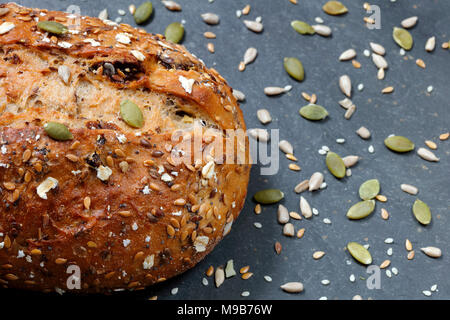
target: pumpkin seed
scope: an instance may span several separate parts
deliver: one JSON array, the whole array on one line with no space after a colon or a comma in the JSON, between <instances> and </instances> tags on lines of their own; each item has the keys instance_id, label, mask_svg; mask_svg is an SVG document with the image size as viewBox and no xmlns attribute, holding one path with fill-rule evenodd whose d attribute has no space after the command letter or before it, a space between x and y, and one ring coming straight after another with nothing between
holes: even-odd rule
<instances>
[{"instance_id":1,"label":"pumpkin seed","mask_svg":"<svg viewBox=\"0 0 450 320\"><path fill-rule=\"evenodd\" d=\"M414 143L412 141L405 137L401 136L390 136L384 140L386 147L393 151L401 153L412 151L415 147Z\"/></svg>"},{"instance_id":2,"label":"pumpkin seed","mask_svg":"<svg viewBox=\"0 0 450 320\"><path fill-rule=\"evenodd\" d=\"M55 21L41 21L37 23L37 27L42 30L53 34L63 34L67 32L68 31L67 27L62 24Z\"/></svg>"},{"instance_id":3,"label":"pumpkin seed","mask_svg":"<svg viewBox=\"0 0 450 320\"><path fill-rule=\"evenodd\" d=\"M347 7L340 2L338 1L328 1L322 8L324 12L330 15L341 15L347 13L348 11Z\"/></svg>"},{"instance_id":4,"label":"pumpkin seed","mask_svg":"<svg viewBox=\"0 0 450 320\"><path fill-rule=\"evenodd\" d=\"M418 199L417 198L413 205L412 210L415 217L420 223L424 225L428 225L431 221L432 217L431 212L427 204L422 201Z\"/></svg>"},{"instance_id":5,"label":"pumpkin seed","mask_svg":"<svg viewBox=\"0 0 450 320\"><path fill-rule=\"evenodd\" d=\"M375 207L375 200L365 200L360 202L359 202L354 205L348 210L347 214L347 218L354 220L356 220L364 218L368 216L374 211Z\"/></svg>"},{"instance_id":6,"label":"pumpkin seed","mask_svg":"<svg viewBox=\"0 0 450 320\"><path fill-rule=\"evenodd\" d=\"M304 79L304 69L302 63L297 58L291 57L286 57L288 58L284 58L284 67L287 73L293 78L299 81L303 81Z\"/></svg>"},{"instance_id":7,"label":"pumpkin seed","mask_svg":"<svg viewBox=\"0 0 450 320\"><path fill-rule=\"evenodd\" d=\"M71 140L73 137L72 133L69 130L66 126L60 123L54 122L49 122L44 125L44 129L47 134L52 138L60 141Z\"/></svg>"},{"instance_id":8,"label":"pumpkin seed","mask_svg":"<svg viewBox=\"0 0 450 320\"><path fill-rule=\"evenodd\" d=\"M254 196L254 200L259 203L264 204L271 204L276 203L283 199L284 198L284 194L281 190L277 189L266 189L264 190L258 191Z\"/></svg>"},{"instance_id":9,"label":"pumpkin seed","mask_svg":"<svg viewBox=\"0 0 450 320\"><path fill-rule=\"evenodd\" d=\"M328 152L326 158L326 164L330 172L337 178L342 178L344 177L346 172L346 168L344 162L341 157L337 154L333 152Z\"/></svg>"},{"instance_id":10,"label":"pumpkin seed","mask_svg":"<svg viewBox=\"0 0 450 320\"><path fill-rule=\"evenodd\" d=\"M134 19L137 24L142 24L148 20L152 14L153 10L152 3L149 1L143 3L135 10L134 15Z\"/></svg>"},{"instance_id":11,"label":"pumpkin seed","mask_svg":"<svg viewBox=\"0 0 450 320\"><path fill-rule=\"evenodd\" d=\"M393 38L396 43L402 48L406 50L410 50L412 48L413 44L413 39L410 33L406 30L402 28L394 27L393 32Z\"/></svg>"},{"instance_id":12,"label":"pumpkin seed","mask_svg":"<svg viewBox=\"0 0 450 320\"><path fill-rule=\"evenodd\" d=\"M321 120L327 117L328 115L328 111L323 107L319 105L313 104L308 104L310 105L303 106L299 111L300 115L308 120L315 121Z\"/></svg>"},{"instance_id":13,"label":"pumpkin seed","mask_svg":"<svg viewBox=\"0 0 450 320\"><path fill-rule=\"evenodd\" d=\"M166 39L174 43L179 43L182 39L184 35L184 27L181 23L177 22L176 22L169 24L165 30L165 35Z\"/></svg>"},{"instance_id":14,"label":"pumpkin seed","mask_svg":"<svg viewBox=\"0 0 450 320\"><path fill-rule=\"evenodd\" d=\"M359 195L362 200L370 200L376 197L380 191L380 185L378 180L376 179L366 180L363 184L362 183L359 189Z\"/></svg>"},{"instance_id":15,"label":"pumpkin seed","mask_svg":"<svg viewBox=\"0 0 450 320\"><path fill-rule=\"evenodd\" d=\"M347 245L347 249L354 259L361 263L365 265L370 265L372 262L372 257L369 251L360 244L356 242L349 242Z\"/></svg>"},{"instance_id":16,"label":"pumpkin seed","mask_svg":"<svg viewBox=\"0 0 450 320\"><path fill-rule=\"evenodd\" d=\"M295 20L291 22L291 27L296 31L301 34L305 35L306 34L313 35L315 32L311 25L310 25L307 23L299 20Z\"/></svg>"},{"instance_id":17,"label":"pumpkin seed","mask_svg":"<svg viewBox=\"0 0 450 320\"><path fill-rule=\"evenodd\" d=\"M120 113L123 120L130 126L134 128L140 128L144 125L144 120L142 112L138 106L136 104L129 100L123 100L120 105Z\"/></svg>"}]
</instances>

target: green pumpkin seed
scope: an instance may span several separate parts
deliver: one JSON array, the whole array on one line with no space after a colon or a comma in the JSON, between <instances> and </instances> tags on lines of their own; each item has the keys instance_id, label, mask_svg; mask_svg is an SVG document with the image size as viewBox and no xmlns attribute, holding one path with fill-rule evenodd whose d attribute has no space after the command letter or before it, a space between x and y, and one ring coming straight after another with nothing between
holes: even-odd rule
<instances>
[{"instance_id":1,"label":"green pumpkin seed","mask_svg":"<svg viewBox=\"0 0 450 320\"><path fill-rule=\"evenodd\" d=\"M42 30L53 34L63 34L67 32L68 30L68 28L62 24L55 21L41 21L37 23L37 27Z\"/></svg>"},{"instance_id":2,"label":"green pumpkin seed","mask_svg":"<svg viewBox=\"0 0 450 320\"><path fill-rule=\"evenodd\" d=\"M284 194L281 190L277 189L266 189L264 190L258 191L254 196L254 200L259 203L264 204L271 204L276 203L283 199L284 198Z\"/></svg>"},{"instance_id":3,"label":"green pumpkin seed","mask_svg":"<svg viewBox=\"0 0 450 320\"><path fill-rule=\"evenodd\" d=\"M359 195L362 200L369 200L374 198L379 194L380 190L380 185L378 180L376 179L366 180L363 184L362 183L359 189Z\"/></svg>"},{"instance_id":4,"label":"green pumpkin seed","mask_svg":"<svg viewBox=\"0 0 450 320\"><path fill-rule=\"evenodd\" d=\"M72 134L66 126L60 123L56 122L49 122L44 125L44 131L52 138L56 140L62 141L74 139Z\"/></svg>"},{"instance_id":5,"label":"green pumpkin seed","mask_svg":"<svg viewBox=\"0 0 450 320\"><path fill-rule=\"evenodd\" d=\"M347 249L354 259L362 264L366 265L370 265L372 262L372 257L369 251L362 245L356 242L349 242L347 245Z\"/></svg>"},{"instance_id":6,"label":"green pumpkin seed","mask_svg":"<svg viewBox=\"0 0 450 320\"><path fill-rule=\"evenodd\" d=\"M347 13L348 11L347 7L340 2L338 1L328 1L322 8L324 12L330 15L341 15Z\"/></svg>"},{"instance_id":7,"label":"green pumpkin seed","mask_svg":"<svg viewBox=\"0 0 450 320\"><path fill-rule=\"evenodd\" d=\"M288 57L284 58L284 67L287 73L293 78L299 81L303 81L304 79L304 69L302 63L297 58L291 57Z\"/></svg>"},{"instance_id":8,"label":"green pumpkin seed","mask_svg":"<svg viewBox=\"0 0 450 320\"><path fill-rule=\"evenodd\" d=\"M365 200L355 204L348 210L347 214L347 218L354 220L356 220L364 218L368 216L374 211L375 207L375 201L373 200Z\"/></svg>"},{"instance_id":9,"label":"green pumpkin seed","mask_svg":"<svg viewBox=\"0 0 450 320\"><path fill-rule=\"evenodd\" d=\"M165 31L165 36L167 40L172 42L175 43L179 43L182 39L184 35L184 27L181 23L177 22L175 22L168 25Z\"/></svg>"},{"instance_id":10,"label":"green pumpkin seed","mask_svg":"<svg viewBox=\"0 0 450 320\"><path fill-rule=\"evenodd\" d=\"M310 105L303 106L299 111L300 115L308 120L315 121L321 120L327 117L328 115L328 111L323 107L319 105L313 104L308 104Z\"/></svg>"},{"instance_id":11,"label":"green pumpkin seed","mask_svg":"<svg viewBox=\"0 0 450 320\"><path fill-rule=\"evenodd\" d=\"M139 24L141 24L147 21L150 17L153 11L152 3L148 1L141 4L136 10L134 14L134 18L136 23Z\"/></svg>"},{"instance_id":12,"label":"green pumpkin seed","mask_svg":"<svg viewBox=\"0 0 450 320\"><path fill-rule=\"evenodd\" d=\"M431 221L432 217L431 212L427 204L422 201L418 199L416 199L413 205L412 210L415 217L420 223L424 225L428 225Z\"/></svg>"},{"instance_id":13,"label":"green pumpkin seed","mask_svg":"<svg viewBox=\"0 0 450 320\"><path fill-rule=\"evenodd\" d=\"M337 154L333 152L328 152L326 158L326 164L330 172L337 178L342 178L345 176L346 172L346 168L344 162L341 157Z\"/></svg>"},{"instance_id":14,"label":"green pumpkin seed","mask_svg":"<svg viewBox=\"0 0 450 320\"><path fill-rule=\"evenodd\" d=\"M136 104L129 100L123 100L120 105L120 113L123 120L130 126L134 128L140 128L144 125L144 120L142 112L138 106Z\"/></svg>"},{"instance_id":15,"label":"green pumpkin seed","mask_svg":"<svg viewBox=\"0 0 450 320\"><path fill-rule=\"evenodd\" d=\"M412 48L413 44L413 39L411 35L407 30L402 28L394 27L393 32L393 37L395 42L401 47L406 50L410 50Z\"/></svg>"},{"instance_id":16,"label":"green pumpkin seed","mask_svg":"<svg viewBox=\"0 0 450 320\"><path fill-rule=\"evenodd\" d=\"M390 150L401 153L408 152L414 150L415 146L413 142L407 138L402 136L391 136L387 138L386 138L384 142L385 144Z\"/></svg>"},{"instance_id":17,"label":"green pumpkin seed","mask_svg":"<svg viewBox=\"0 0 450 320\"><path fill-rule=\"evenodd\" d=\"M296 31L299 33L304 35L307 34L313 35L315 32L315 30L307 23L299 20L295 20L291 22L291 27Z\"/></svg>"}]
</instances>

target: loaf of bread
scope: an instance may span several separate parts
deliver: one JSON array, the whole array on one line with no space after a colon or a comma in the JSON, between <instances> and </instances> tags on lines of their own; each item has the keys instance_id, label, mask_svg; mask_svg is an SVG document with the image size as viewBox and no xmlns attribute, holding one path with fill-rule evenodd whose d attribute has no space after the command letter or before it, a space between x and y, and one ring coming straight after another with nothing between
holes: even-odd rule
<instances>
[{"instance_id":1,"label":"loaf of bread","mask_svg":"<svg viewBox=\"0 0 450 320\"><path fill-rule=\"evenodd\" d=\"M109 21L59 12L21 7L15 4L2 4L0 8L0 198L0 285L6 288L20 288L43 291L106 292L124 290L136 290L172 277L194 266L228 233L244 204L250 169L246 136L232 134L245 131L243 115L226 81L213 69L209 69L182 46L166 42L163 36L150 34L125 24L118 25Z\"/></svg>"}]
</instances>

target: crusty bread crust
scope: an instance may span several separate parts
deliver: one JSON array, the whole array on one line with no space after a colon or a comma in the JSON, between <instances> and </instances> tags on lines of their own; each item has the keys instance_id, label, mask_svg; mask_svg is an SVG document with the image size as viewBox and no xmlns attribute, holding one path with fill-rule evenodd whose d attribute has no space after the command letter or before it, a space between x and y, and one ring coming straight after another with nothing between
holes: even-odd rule
<instances>
[{"instance_id":1,"label":"crusty bread crust","mask_svg":"<svg viewBox=\"0 0 450 320\"><path fill-rule=\"evenodd\" d=\"M0 177L1 181L0 228L0 284L6 287L46 291L66 291L67 267L74 264L81 269L81 292L103 292L122 289L137 289L167 279L194 266L226 235L244 204L251 165L245 164L222 164L218 150L207 146L220 139L225 146L231 137L224 133L226 129L246 129L242 114L230 88L222 77L186 51L184 47L166 42L162 35L152 35L123 24L117 25L94 18L73 16L65 13L26 8L13 4L2 4L0 8L0 26L7 21L9 30L0 35ZM201 148L210 152L201 160L190 157L191 163L176 163L172 154L179 152L179 141L173 140L173 133L180 129L189 146L198 123L204 135ZM124 99L133 100L141 109L145 119L143 128L133 129L122 120L119 113L119 104ZM74 136L71 141L58 141L48 137L43 127L49 120L65 124ZM37 21L56 21L68 27L69 32L56 36L37 29ZM246 137L243 145L237 142L233 151L244 150L244 158L248 157ZM69 81L64 81L67 71L61 73L61 66L69 67Z\"/></svg>"}]
</instances>

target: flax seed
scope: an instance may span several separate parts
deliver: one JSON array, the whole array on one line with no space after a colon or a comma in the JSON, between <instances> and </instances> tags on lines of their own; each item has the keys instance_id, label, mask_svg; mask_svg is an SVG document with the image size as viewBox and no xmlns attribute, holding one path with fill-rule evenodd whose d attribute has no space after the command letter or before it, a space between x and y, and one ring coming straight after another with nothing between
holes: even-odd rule
<instances>
[{"instance_id":1,"label":"flax seed","mask_svg":"<svg viewBox=\"0 0 450 320\"><path fill-rule=\"evenodd\" d=\"M444 133L439 136L439 138L441 141L445 141L446 140L450 137L450 133L448 132L446 133Z\"/></svg>"},{"instance_id":2,"label":"flax seed","mask_svg":"<svg viewBox=\"0 0 450 320\"><path fill-rule=\"evenodd\" d=\"M174 230L173 226L169 225L168 224L166 228L167 234L171 237L173 237L175 234L175 228Z\"/></svg>"},{"instance_id":3,"label":"flax seed","mask_svg":"<svg viewBox=\"0 0 450 320\"><path fill-rule=\"evenodd\" d=\"M352 60L352 63L353 67L358 69L361 68L361 64L356 60Z\"/></svg>"},{"instance_id":4,"label":"flax seed","mask_svg":"<svg viewBox=\"0 0 450 320\"><path fill-rule=\"evenodd\" d=\"M208 277L212 276L214 272L214 268L212 265L210 266L209 267L205 273Z\"/></svg>"},{"instance_id":5,"label":"flax seed","mask_svg":"<svg viewBox=\"0 0 450 320\"><path fill-rule=\"evenodd\" d=\"M42 253L40 249L34 249L30 251L30 254L33 255L41 255Z\"/></svg>"},{"instance_id":6,"label":"flax seed","mask_svg":"<svg viewBox=\"0 0 450 320\"><path fill-rule=\"evenodd\" d=\"M288 166L290 170L295 171L300 171L301 169L298 165L291 163L292 164L288 164L290 165Z\"/></svg>"},{"instance_id":7,"label":"flax seed","mask_svg":"<svg viewBox=\"0 0 450 320\"><path fill-rule=\"evenodd\" d=\"M248 272L250 268L250 266L246 265L248 266L243 266L245 267L240 268L240 273L243 274L244 274Z\"/></svg>"},{"instance_id":8,"label":"flax seed","mask_svg":"<svg viewBox=\"0 0 450 320\"><path fill-rule=\"evenodd\" d=\"M276 241L278 242L275 242L274 249L275 247L275 251L278 255L280 254L282 250L282 246L280 242Z\"/></svg>"},{"instance_id":9,"label":"flax seed","mask_svg":"<svg viewBox=\"0 0 450 320\"><path fill-rule=\"evenodd\" d=\"M78 162L79 158L75 155L71 154L67 154L66 157L66 158L72 162Z\"/></svg>"},{"instance_id":10,"label":"flax seed","mask_svg":"<svg viewBox=\"0 0 450 320\"><path fill-rule=\"evenodd\" d=\"M215 47L213 43L208 43L207 46L207 48L210 53L214 53L215 51Z\"/></svg>"},{"instance_id":11,"label":"flax seed","mask_svg":"<svg viewBox=\"0 0 450 320\"><path fill-rule=\"evenodd\" d=\"M412 244L409 239L406 239L405 242L405 247L407 251L411 251L413 248Z\"/></svg>"},{"instance_id":12,"label":"flax seed","mask_svg":"<svg viewBox=\"0 0 450 320\"><path fill-rule=\"evenodd\" d=\"M262 210L261 207L261 205L259 204L257 204L254 209L255 214L260 214Z\"/></svg>"},{"instance_id":13,"label":"flax seed","mask_svg":"<svg viewBox=\"0 0 450 320\"><path fill-rule=\"evenodd\" d=\"M304 235L305 231L305 228L302 228L298 230L297 233L297 238L301 239Z\"/></svg>"},{"instance_id":14,"label":"flax seed","mask_svg":"<svg viewBox=\"0 0 450 320\"><path fill-rule=\"evenodd\" d=\"M214 39L216 38L216 34L215 34L212 32L208 32L210 31L204 33L204 37L208 39Z\"/></svg>"},{"instance_id":15,"label":"flax seed","mask_svg":"<svg viewBox=\"0 0 450 320\"><path fill-rule=\"evenodd\" d=\"M10 182L4 182L3 184L5 188L6 189L10 191L14 190L16 187L14 183Z\"/></svg>"},{"instance_id":16,"label":"flax seed","mask_svg":"<svg viewBox=\"0 0 450 320\"><path fill-rule=\"evenodd\" d=\"M389 213L386 209L382 208L381 211L381 215L384 220L388 220L389 218Z\"/></svg>"},{"instance_id":17,"label":"flax seed","mask_svg":"<svg viewBox=\"0 0 450 320\"><path fill-rule=\"evenodd\" d=\"M311 98L311 96L305 92L302 92L301 94L304 99L309 102L310 102Z\"/></svg>"},{"instance_id":18,"label":"flax seed","mask_svg":"<svg viewBox=\"0 0 450 320\"><path fill-rule=\"evenodd\" d=\"M415 252L416 251L412 250L408 253L407 258L409 260L410 260L414 259L415 253Z\"/></svg>"},{"instance_id":19,"label":"flax seed","mask_svg":"<svg viewBox=\"0 0 450 320\"><path fill-rule=\"evenodd\" d=\"M90 208L91 202L91 198L88 196L84 198L83 203L86 210L89 210Z\"/></svg>"},{"instance_id":20,"label":"flax seed","mask_svg":"<svg viewBox=\"0 0 450 320\"><path fill-rule=\"evenodd\" d=\"M245 280L246 280L253 276L253 273L249 272L242 274L241 278Z\"/></svg>"},{"instance_id":21,"label":"flax seed","mask_svg":"<svg viewBox=\"0 0 450 320\"><path fill-rule=\"evenodd\" d=\"M325 254L325 252L321 251L317 251L313 253L313 258L316 260L321 259Z\"/></svg>"},{"instance_id":22,"label":"flax seed","mask_svg":"<svg viewBox=\"0 0 450 320\"><path fill-rule=\"evenodd\" d=\"M426 68L426 65L422 59L417 59L416 62L416 64L420 67L424 69Z\"/></svg>"},{"instance_id":23,"label":"flax seed","mask_svg":"<svg viewBox=\"0 0 450 320\"><path fill-rule=\"evenodd\" d=\"M436 150L437 148L437 144L435 142L428 140L426 140L425 143L430 149Z\"/></svg>"},{"instance_id":24,"label":"flax seed","mask_svg":"<svg viewBox=\"0 0 450 320\"><path fill-rule=\"evenodd\" d=\"M26 149L23 154L22 159L24 163L28 161L31 157L32 153L31 150L27 149Z\"/></svg>"},{"instance_id":25,"label":"flax seed","mask_svg":"<svg viewBox=\"0 0 450 320\"><path fill-rule=\"evenodd\" d=\"M387 197L383 195L378 195L374 198L377 198L375 199L381 202L387 202Z\"/></svg>"},{"instance_id":26,"label":"flax seed","mask_svg":"<svg viewBox=\"0 0 450 320\"><path fill-rule=\"evenodd\" d=\"M56 260L55 258L55 263L59 265L64 264L67 262L67 259L63 258L57 258Z\"/></svg>"},{"instance_id":27,"label":"flax seed","mask_svg":"<svg viewBox=\"0 0 450 320\"><path fill-rule=\"evenodd\" d=\"M245 66L246 67L244 62L242 61L239 63L238 70L242 72L243 71L245 70Z\"/></svg>"},{"instance_id":28,"label":"flax seed","mask_svg":"<svg viewBox=\"0 0 450 320\"><path fill-rule=\"evenodd\" d=\"M383 94L388 94L393 92L394 91L394 87L390 86L386 87L381 91Z\"/></svg>"}]
</instances>

